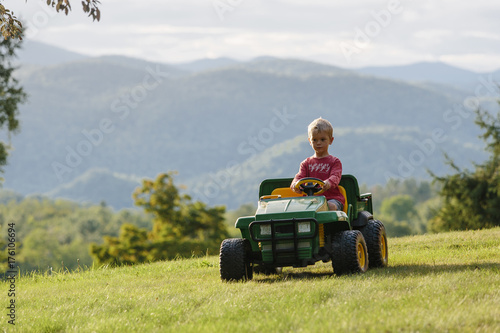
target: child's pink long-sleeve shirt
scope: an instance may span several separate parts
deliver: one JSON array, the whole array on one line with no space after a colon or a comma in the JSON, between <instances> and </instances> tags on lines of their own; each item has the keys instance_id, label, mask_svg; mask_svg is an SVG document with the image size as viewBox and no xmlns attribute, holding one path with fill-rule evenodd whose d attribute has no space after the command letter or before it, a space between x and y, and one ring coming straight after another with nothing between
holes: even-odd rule
<instances>
[{"instance_id":1,"label":"child's pink long-sleeve shirt","mask_svg":"<svg viewBox=\"0 0 500 333\"><path fill-rule=\"evenodd\" d=\"M310 157L301 162L299 170L292 183L306 177L314 177L330 183L331 186L329 190L321 194L325 196L327 200L335 199L345 205L345 199L339 190L338 187L342 174L342 165L340 159L331 155L322 158Z\"/></svg>"}]
</instances>

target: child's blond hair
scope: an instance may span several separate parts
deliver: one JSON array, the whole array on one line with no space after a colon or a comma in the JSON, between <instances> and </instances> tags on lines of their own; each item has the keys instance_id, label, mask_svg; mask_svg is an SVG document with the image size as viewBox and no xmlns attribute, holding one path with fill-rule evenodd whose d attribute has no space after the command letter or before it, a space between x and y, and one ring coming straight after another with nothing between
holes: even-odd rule
<instances>
[{"instance_id":1,"label":"child's blond hair","mask_svg":"<svg viewBox=\"0 0 500 333\"><path fill-rule=\"evenodd\" d=\"M308 137L311 138L313 133L324 132L330 136L331 137L333 137L333 128L330 122L327 120L320 117L314 120L309 124L308 129Z\"/></svg>"}]
</instances>

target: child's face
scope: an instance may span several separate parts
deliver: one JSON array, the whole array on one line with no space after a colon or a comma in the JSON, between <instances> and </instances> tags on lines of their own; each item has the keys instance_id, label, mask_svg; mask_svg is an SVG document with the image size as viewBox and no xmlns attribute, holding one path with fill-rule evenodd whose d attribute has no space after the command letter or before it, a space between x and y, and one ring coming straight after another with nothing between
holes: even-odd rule
<instances>
[{"instance_id":1,"label":"child's face","mask_svg":"<svg viewBox=\"0 0 500 333\"><path fill-rule=\"evenodd\" d=\"M328 155L328 146L332 144L334 138L325 132L320 132L314 131L316 132L312 132L310 138L309 136L309 141L316 154L317 157L324 157Z\"/></svg>"}]
</instances>

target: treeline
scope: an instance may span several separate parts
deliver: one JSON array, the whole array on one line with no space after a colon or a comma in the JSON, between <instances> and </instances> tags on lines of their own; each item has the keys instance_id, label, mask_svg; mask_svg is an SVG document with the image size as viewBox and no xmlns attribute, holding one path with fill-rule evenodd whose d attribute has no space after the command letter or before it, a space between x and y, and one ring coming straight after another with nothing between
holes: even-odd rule
<instances>
[{"instance_id":1,"label":"treeline","mask_svg":"<svg viewBox=\"0 0 500 333\"><path fill-rule=\"evenodd\" d=\"M99 205L84 205L61 199L55 200L42 196L23 197L15 192L4 190L0 191L0 273L5 271L7 260L6 256L7 232L9 224L15 225L16 262L22 273L34 271L68 270L83 269L93 265L118 265L161 260L168 260L179 256L184 257L217 253L222 240L229 236L225 222L225 207L208 207L200 201L193 202L187 194L181 194L173 182L173 173L161 174L154 180L145 179L133 194L135 203L143 209L114 211L103 202Z\"/></svg>"},{"instance_id":2,"label":"treeline","mask_svg":"<svg viewBox=\"0 0 500 333\"><path fill-rule=\"evenodd\" d=\"M151 228L151 217L141 211L123 210L119 212L115 212L104 203L100 205L88 206L65 200L54 200L41 196L23 197L10 191L2 190L0 194L0 224L2 255L5 255L5 242L7 235L7 225L11 223L15 224L16 256L16 261L22 273L35 270L46 271L63 267L70 270L87 267L93 265L93 259L89 252L89 243L102 243L103 237L109 237L118 236L120 228L123 224L128 223L143 228ZM3 264L7 260L2 260Z\"/></svg>"},{"instance_id":3,"label":"treeline","mask_svg":"<svg viewBox=\"0 0 500 333\"><path fill-rule=\"evenodd\" d=\"M384 222L389 237L398 237L410 235L425 234L428 230L428 225L435 215L440 202L438 195L439 187L430 181L419 181L412 178L402 180L390 179L385 186L377 185L365 191L373 194L374 217Z\"/></svg>"}]
</instances>

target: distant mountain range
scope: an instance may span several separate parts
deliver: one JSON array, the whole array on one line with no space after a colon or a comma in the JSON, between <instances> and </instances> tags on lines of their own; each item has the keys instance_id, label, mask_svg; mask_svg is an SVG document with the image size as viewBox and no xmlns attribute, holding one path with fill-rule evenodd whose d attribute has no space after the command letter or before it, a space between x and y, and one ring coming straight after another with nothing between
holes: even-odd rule
<instances>
[{"instance_id":1,"label":"distant mountain range","mask_svg":"<svg viewBox=\"0 0 500 333\"><path fill-rule=\"evenodd\" d=\"M409 82L432 82L468 90L472 89L479 84L478 80L482 77L492 76L498 81L500 78L500 69L491 73L477 73L438 62L423 62L408 65L398 66L376 67L367 67L359 69L358 72L384 78L389 78Z\"/></svg>"},{"instance_id":2,"label":"distant mountain range","mask_svg":"<svg viewBox=\"0 0 500 333\"><path fill-rule=\"evenodd\" d=\"M410 82L423 82L443 84L459 88L469 89L477 84L480 77L492 76L496 81L500 80L500 69L487 73L479 73L438 62L422 62L406 65L365 67L354 70L345 70L328 65L316 64L317 72L322 75L333 70L342 71L356 72L373 76ZM26 41L22 50L18 52L19 63L26 65L52 65L88 59L88 56L38 42ZM189 62L171 65L179 70L191 73L219 69L239 65L249 69L253 65L225 57L210 59L201 59ZM130 63L143 64L147 61L119 56L109 56L116 60L121 59ZM263 56L254 59L253 63L271 62L277 58Z\"/></svg>"},{"instance_id":3,"label":"distant mountain range","mask_svg":"<svg viewBox=\"0 0 500 333\"><path fill-rule=\"evenodd\" d=\"M66 50L61 48L38 42L32 41L24 41L21 49L17 53L18 63L25 65L37 65L46 66L59 64L67 62L83 60L89 57L87 56Z\"/></svg>"},{"instance_id":4,"label":"distant mountain range","mask_svg":"<svg viewBox=\"0 0 500 333\"><path fill-rule=\"evenodd\" d=\"M94 203L104 201L118 209L132 206L131 193L143 177L153 178L160 172L178 170L178 184L184 184L189 194L210 204L223 204L233 208L256 199L259 182L265 178L294 176L301 160L312 154L305 135L307 123L320 116L329 119L335 126L335 140L331 152L341 158L345 173L355 174L361 184L385 183L389 178L428 178L427 168L439 174L447 172L442 152L447 152L460 166L471 166L470 161L481 161L486 157L473 120L473 113L462 104L477 92L472 88L498 78L499 72L487 74L473 73L439 63L416 64L412 66L350 70L303 60L264 57L245 62L228 59L206 59L184 64L163 64L119 56L87 57L34 42L27 42L19 57L20 67L16 74L30 96L29 102L20 108L21 132L11 138L13 148L5 174L4 186L25 195L36 193ZM480 99L488 103L493 93Z\"/></svg>"}]
</instances>

